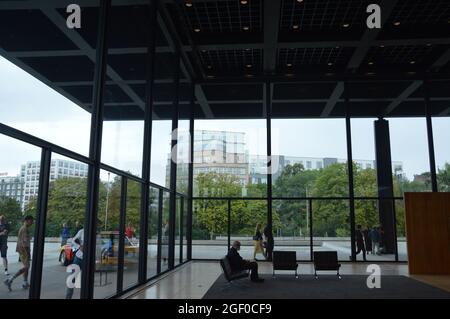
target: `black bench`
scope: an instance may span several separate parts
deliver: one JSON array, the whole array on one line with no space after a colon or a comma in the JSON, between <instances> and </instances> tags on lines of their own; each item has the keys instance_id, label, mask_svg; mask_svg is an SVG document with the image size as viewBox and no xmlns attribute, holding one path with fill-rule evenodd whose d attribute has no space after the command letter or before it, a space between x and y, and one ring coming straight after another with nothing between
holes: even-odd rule
<instances>
[{"instance_id":1,"label":"black bench","mask_svg":"<svg viewBox=\"0 0 450 319\"><path fill-rule=\"evenodd\" d=\"M296 252L294 251L273 251L273 277L275 277L275 270L294 270L296 278L298 278L298 274L297 272L298 266L296 258Z\"/></svg>"},{"instance_id":2,"label":"black bench","mask_svg":"<svg viewBox=\"0 0 450 319\"><path fill-rule=\"evenodd\" d=\"M226 256L221 259L220 260L220 264L225 277L228 282L231 283L234 281L239 279L248 277L249 273L249 271L248 270L244 270L235 272L232 271L228 258Z\"/></svg>"},{"instance_id":3,"label":"black bench","mask_svg":"<svg viewBox=\"0 0 450 319\"><path fill-rule=\"evenodd\" d=\"M315 274L314 274L316 279L318 278L317 271L337 271L337 275L340 280L341 278L339 271L341 265L338 261L337 251L315 251L314 254L314 266Z\"/></svg>"}]
</instances>

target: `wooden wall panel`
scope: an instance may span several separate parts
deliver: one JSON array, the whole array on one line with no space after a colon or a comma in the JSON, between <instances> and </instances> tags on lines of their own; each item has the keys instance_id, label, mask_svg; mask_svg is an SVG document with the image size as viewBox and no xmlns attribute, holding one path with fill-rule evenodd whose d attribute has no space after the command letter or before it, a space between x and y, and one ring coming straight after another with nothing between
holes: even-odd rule
<instances>
[{"instance_id":1,"label":"wooden wall panel","mask_svg":"<svg viewBox=\"0 0 450 319\"><path fill-rule=\"evenodd\" d=\"M410 274L450 274L450 193L405 193L405 209L406 229L409 270Z\"/></svg>"}]
</instances>

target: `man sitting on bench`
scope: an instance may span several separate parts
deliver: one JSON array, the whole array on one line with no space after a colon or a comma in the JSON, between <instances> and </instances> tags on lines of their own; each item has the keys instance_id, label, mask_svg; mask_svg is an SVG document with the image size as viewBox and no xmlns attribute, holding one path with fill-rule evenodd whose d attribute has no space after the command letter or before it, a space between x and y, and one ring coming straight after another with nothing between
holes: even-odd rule
<instances>
[{"instance_id":1,"label":"man sitting on bench","mask_svg":"<svg viewBox=\"0 0 450 319\"><path fill-rule=\"evenodd\" d=\"M238 252L240 249L241 243L238 241L234 241L227 255L230 265L232 272L236 272L248 269L252 270L251 271L251 281L256 282L263 282L264 280L263 278L259 278L258 273L258 265L256 262L252 262L245 260L240 256Z\"/></svg>"}]
</instances>

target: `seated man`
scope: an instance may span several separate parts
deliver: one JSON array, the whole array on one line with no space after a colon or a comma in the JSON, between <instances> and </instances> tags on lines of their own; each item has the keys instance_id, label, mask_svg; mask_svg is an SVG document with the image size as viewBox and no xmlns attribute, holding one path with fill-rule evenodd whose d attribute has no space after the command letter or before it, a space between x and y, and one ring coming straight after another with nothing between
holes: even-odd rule
<instances>
[{"instance_id":1,"label":"seated man","mask_svg":"<svg viewBox=\"0 0 450 319\"><path fill-rule=\"evenodd\" d=\"M238 241L234 241L231 248L228 253L227 257L229 261L231 269L234 272L241 271L247 269L251 269L251 281L256 282L262 282L265 280L258 277L258 265L256 262L252 262L245 260L240 256L238 252L240 249L241 243Z\"/></svg>"}]
</instances>

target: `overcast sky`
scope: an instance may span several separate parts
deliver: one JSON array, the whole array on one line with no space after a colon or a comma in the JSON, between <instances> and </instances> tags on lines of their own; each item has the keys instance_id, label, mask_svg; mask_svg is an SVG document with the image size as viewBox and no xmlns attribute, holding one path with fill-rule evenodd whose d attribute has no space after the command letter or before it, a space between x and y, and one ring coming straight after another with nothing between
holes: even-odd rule
<instances>
[{"instance_id":1,"label":"overcast sky","mask_svg":"<svg viewBox=\"0 0 450 319\"><path fill-rule=\"evenodd\" d=\"M90 114L47 86L0 56L0 122L88 156ZM306 157L330 157L347 158L344 119L318 119L316 120L272 120L272 154ZM104 122L102 161L106 163L137 174L141 174L142 143L143 121L132 121L128 122ZM390 119L391 151L393 160L403 162L405 172L409 178L416 174L429 170L427 146L426 124L424 119ZM195 129L218 130L245 132L249 154L266 155L266 137L265 120L201 120L195 122ZM0 135L0 172L6 172L11 175L19 174L20 164L28 161L40 159L40 149ZM170 152L170 121L155 121L153 125L152 150L152 181L164 185L167 154ZM373 119L352 119L352 132L353 158L358 159L374 160ZM446 161L450 161L450 118L433 119L436 154L436 160L439 167Z\"/></svg>"}]
</instances>

